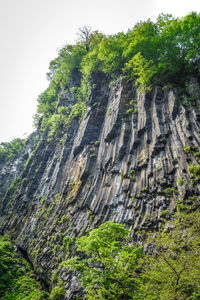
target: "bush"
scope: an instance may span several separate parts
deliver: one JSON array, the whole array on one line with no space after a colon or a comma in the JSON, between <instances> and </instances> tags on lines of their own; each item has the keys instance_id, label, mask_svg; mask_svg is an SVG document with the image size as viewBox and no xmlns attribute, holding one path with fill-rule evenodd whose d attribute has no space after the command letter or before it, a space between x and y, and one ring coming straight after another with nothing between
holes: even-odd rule
<instances>
[{"instance_id":1,"label":"bush","mask_svg":"<svg viewBox=\"0 0 200 300\"><path fill-rule=\"evenodd\" d=\"M21 259L14 251L11 241L9 236L0 236L0 297L5 300L22 300L20 299L26 300L33 299L38 300L38 299L42 300L46 299L47 293L41 290L38 282L29 276L32 272L31 268L28 263L24 264Z\"/></svg>"},{"instance_id":2,"label":"bush","mask_svg":"<svg viewBox=\"0 0 200 300\"><path fill-rule=\"evenodd\" d=\"M182 186L184 182L182 178L178 178L177 182L178 186Z\"/></svg>"},{"instance_id":3,"label":"bush","mask_svg":"<svg viewBox=\"0 0 200 300\"><path fill-rule=\"evenodd\" d=\"M63 300L65 295L63 284L62 280L60 278L58 281L58 286L54 287L51 292L49 296L49 299L52 300Z\"/></svg>"},{"instance_id":4,"label":"bush","mask_svg":"<svg viewBox=\"0 0 200 300\"><path fill-rule=\"evenodd\" d=\"M26 141L25 139L21 139L17 138L18 139L15 139L10 142L6 142L0 143L0 162L8 163L6 162L8 162L19 154L23 149Z\"/></svg>"},{"instance_id":5,"label":"bush","mask_svg":"<svg viewBox=\"0 0 200 300\"><path fill-rule=\"evenodd\" d=\"M78 272L82 284L89 299L129 299L135 290L137 290L138 282L138 278L137 273L140 267L139 260L143 254L141 247L129 245L129 239L128 237L129 231L122 225L109 221L99 226L99 228L92 230L89 234L89 236L84 236L76 240L77 250L82 252L84 256L79 257L79 256L72 258L61 264L66 267Z\"/></svg>"}]
</instances>

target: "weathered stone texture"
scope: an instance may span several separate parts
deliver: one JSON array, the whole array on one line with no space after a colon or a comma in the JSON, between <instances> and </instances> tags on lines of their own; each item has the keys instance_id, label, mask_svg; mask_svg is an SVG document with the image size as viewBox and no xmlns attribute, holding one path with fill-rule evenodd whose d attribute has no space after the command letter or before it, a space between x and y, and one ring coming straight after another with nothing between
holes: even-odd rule
<instances>
[{"instance_id":1,"label":"weathered stone texture","mask_svg":"<svg viewBox=\"0 0 200 300\"><path fill-rule=\"evenodd\" d=\"M16 240L16 244L26 251L36 270L40 276L50 284L52 270L58 268L60 276L66 283L66 299L76 299L74 295L79 288L77 281L70 278L64 269L58 266L59 262L63 260L67 250L63 248L63 236L80 236L106 220L122 223L133 230L137 228L156 228L163 210L173 211L177 199L190 196L198 195L198 185L194 188L190 181L191 176L188 170L189 161L195 164L199 163L197 158L193 155L184 152L184 147L189 146L198 153L200 144L200 111L199 88L198 83L193 79L189 79L193 84L193 89L188 90L186 94L179 95L179 89L163 89L157 86L149 93L138 93L135 87L121 79L111 84L104 79L100 79L91 94L86 115L80 125L75 118L64 136L64 144L55 141L48 143L45 136L41 137L39 145L32 155L24 172L20 166L20 158L10 167L6 167L1 170L1 177L7 189L16 172L21 176L22 182L12 203L5 208L1 224L2 232L10 232ZM186 102L187 96L196 94L196 102ZM128 112L131 100L135 102L135 111ZM183 181L182 185L176 184L180 177ZM63 96L62 103L67 105ZM167 188L175 189L166 192Z\"/></svg>"}]
</instances>

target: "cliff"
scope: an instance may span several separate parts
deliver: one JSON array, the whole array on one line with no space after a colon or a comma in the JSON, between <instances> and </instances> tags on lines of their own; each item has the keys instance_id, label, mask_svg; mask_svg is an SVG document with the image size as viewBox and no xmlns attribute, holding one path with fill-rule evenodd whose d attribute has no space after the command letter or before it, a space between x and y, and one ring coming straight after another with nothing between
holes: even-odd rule
<instances>
[{"instance_id":1,"label":"cliff","mask_svg":"<svg viewBox=\"0 0 200 300\"><path fill-rule=\"evenodd\" d=\"M18 248L29 258L38 274L48 285L52 284L50 280L53 272L58 268L60 276L66 284L66 299L71 299L70 297L79 287L76 280L69 278L65 268L59 266L68 251L63 242L69 237L73 238L83 235L93 228L108 220L124 224L132 230L134 238L134 230L140 228L147 229L156 229L163 214L169 214L173 212L177 199L192 199L199 196L199 188L191 180L192 175L189 169L189 164L197 165L199 161L200 133L199 86L197 80L193 78L187 79L185 91L175 88L168 88L154 87L151 92L138 93L133 83L128 83L120 77L112 82L102 76L96 76L95 87L91 92L85 117L80 124L76 118L60 140L47 141L47 133L40 134L36 133L29 138L22 153L8 165L1 168L0 178L2 183L1 208L1 232L11 234ZM17 176L19 181L14 195L10 191L9 186ZM64 105L68 105L69 90L60 99ZM34 135L39 140L34 147ZM134 105L134 111L131 107L130 100ZM23 166L28 154L29 158ZM196 98L191 102L190 97Z\"/></svg>"},{"instance_id":2,"label":"cliff","mask_svg":"<svg viewBox=\"0 0 200 300\"><path fill-rule=\"evenodd\" d=\"M11 236L17 248L32 265L41 282L50 289L56 285L60 277L64 283L65 299L83 299L77 277L59 263L76 254L75 240L108 220L122 224L131 230L132 242L137 240L135 233L138 229L146 231L159 229L163 219L170 219L174 212L178 201L182 201L194 209L199 206L200 158L200 106L198 36L196 32L200 25L200 16L193 13L182 20L176 20L161 16L156 25L149 21L136 25L133 31L125 35L121 33L107 38L97 32L90 33L89 45L82 42L75 45L69 45L60 50L59 57L50 63L50 86L38 99L37 129L27 140L22 150L7 161L0 158L0 232Z\"/></svg>"}]
</instances>

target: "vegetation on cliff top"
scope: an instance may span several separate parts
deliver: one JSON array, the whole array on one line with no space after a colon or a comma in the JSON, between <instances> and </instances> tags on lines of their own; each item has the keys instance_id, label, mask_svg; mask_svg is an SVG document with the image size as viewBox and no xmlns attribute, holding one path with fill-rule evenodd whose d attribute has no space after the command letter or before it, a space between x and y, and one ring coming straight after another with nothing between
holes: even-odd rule
<instances>
[{"instance_id":1,"label":"vegetation on cliff top","mask_svg":"<svg viewBox=\"0 0 200 300\"><path fill-rule=\"evenodd\" d=\"M150 90L154 85L159 84L164 85L180 83L185 76L191 75L199 77L200 73L199 65L200 61L199 50L200 52L200 14L193 12L182 18L173 18L172 15L164 14L159 15L156 22L150 20L138 22L135 26L126 33L119 33L107 36L97 31L93 31L88 27L84 27L80 29L78 41L74 44L67 44L59 50L58 57L50 62L49 69L47 76L50 82L48 87L38 98L38 105L37 112L35 116L35 125L40 124L40 130L44 131L48 129L50 141L56 138L60 139L67 128L70 124L72 119L77 118L82 121L87 108L86 104L89 98L91 91L95 86L94 75L99 73L103 74L109 78L119 75L123 76L128 80L133 81L139 90ZM12 154L6 145L1 145L0 152L0 159L4 159L9 160ZM69 103L64 104L59 100L65 93L65 98L69 98ZM10 153L5 155L5 150Z\"/></svg>"},{"instance_id":2,"label":"vegetation on cliff top","mask_svg":"<svg viewBox=\"0 0 200 300\"><path fill-rule=\"evenodd\" d=\"M191 75L199 77L200 73L199 64L200 36L200 14L192 13L181 19L174 18L170 15L160 15L155 23L149 20L137 24L125 34L121 33L114 35L106 36L101 33L87 29L86 35L82 29L81 39L74 45L67 45L60 50L58 57L50 63L48 76L50 83L46 91L38 97L38 112L35 119L40 125L41 130L49 130L48 141L62 136L74 117L81 120L84 116L91 90L95 87L95 74L103 74L108 78L120 75L135 83L136 87L143 91L151 89L153 85L160 84L164 85L180 83L183 77ZM140 246L133 246L129 237L129 231L119 224L108 222L91 231L89 235L78 238L76 244L78 252L77 256L66 261L62 265L78 273L82 285L89 299L200 299L200 282L199 278L200 268L200 216L198 210L194 211L182 207L177 212L172 221L156 234L151 233L148 242L153 249L151 255L145 254ZM10 241L7 237L0 237L0 296L4 299L44 299L45 293L39 290L39 284L29 276L31 271L27 270L16 257ZM23 149L25 141L17 139L10 143L2 143L0 149L0 162L6 163L16 156ZM64 289L63 282L58 280L58 285L51 291L50 299L64 299ZM193 183L199 182L199 167L191 163L189 169ZM16 190L19 179L17 177L10 186L6 195L11 197ZM174 188L166 188L163 193L174 193ZM63 96L69 100L67 104L60 101ZM190 146L183 148L186 153L190 153ZM184 181L179 178L177 184L182 185ZM199 152L195 152L195 157L199 158ZM127 112L134 111L134 105Z\"/></svg>"},{"instance_id":3,"label":"vegetation on cliff top","mask_svg":"<svg viewBox=\"0 0 200 300\"><path fill-rule=\"evenodd\" d=\"M23 150L26 140L17 138L9 142L4 142L0 143L0 163L6 163L8 162L15 157Z\"/></svg>"},{"instance_id":4,"label":"vegetation on cliff top","mask_svg":"<svg viewBox=\"0 0 200 300\"><path fill-rule=\"evenodd\" d=\"M155 23L150 20L139 22L130 30L126 34L122 33L107 36L97 31L93 31L89 28L82 28L80 33L81 37L74 45L67 45L60 49L58 57L50 62L49 71L47 75L50 82L49 87L38 97L38 111L35 117L36 123L43 115L42 128L63 127L68 126L72 118L77 117L82 118L85 112L86 108L85 104L87 101L94 83L93 78L94 74L102 73L106 76L121 74L129 80L134 81L137 87L142 90L149 90L154 84L175 84L188 75L199 76L200 72L199 66L200 58L199 54L200 48L200 14L193 12L183 18L174 18L170 15L160 14ZM68 110L58 112L57 108L59 99L67 88L69 92L74 96L75 102L68 105ZM80 78L76 83L72 82L73 74Z\"/></svg>"}]
</instances>

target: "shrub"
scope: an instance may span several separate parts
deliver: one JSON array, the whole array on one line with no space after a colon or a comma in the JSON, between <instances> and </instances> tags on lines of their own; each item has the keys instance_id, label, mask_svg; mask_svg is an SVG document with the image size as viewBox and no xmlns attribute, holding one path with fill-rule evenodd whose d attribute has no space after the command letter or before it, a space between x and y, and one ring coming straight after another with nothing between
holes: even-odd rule
<instances>
[{"instance_id":1,"label":"shrub","mask_svg":"<svg viewBox=\"0 0 200 300\"><path fill-rule=\"evenodd\" d=\"M46 299L47 293L41 290L41 288L38 282L29 276L32 274L31 266L26 262L25 264L22 260L14 251L10 238L7 236L0 236L0 298L7 300L13 299L18 300L25 299L42 300Z\"/></svg>"},{"instance_id":2,"label":"shrub","mask_svg":"<svg viewBox=\"0 0 200 300\"><path fill-rule=\"evenodd\" d=\"M189 153L191 149L191 147L190 146L186 146L185 148L184 146L184 151L185 153Z\"/></svg>"},{"instance_id":3,"label":"shrub","mask_svg":"<svg viewBox=\"0 0 200 300\"><path fill-rule=\"evenodd\" d=\"M189 170L190 174L196 177L199 177L200 175L200 165L196 165L190 164L189 166Z\"/></svg>"},{"instance_id":4,"label":"shrub","mask_svg":"<svg viewBox=\"0 0 200 300\"><path fill-rule=\"evenodd\" d=\"M179 186L182 186L184 182L182 178L178 178L177 183Z\"/></svg>"},{"instance_id":5,"label":"shrub","mask_svg":"<svg viewBox=\"0 0 200 300\"><path fill-rule=\"evenodd\" d=\"M63 283L61 279L58 280L58 285L52 289L51 294L50 292L49 299L52 300L63 300L65 295L65 293Z\"/></svg>"},{"instance_id":6,"label":"shrub","mask_svg":"<svg viewBox=\"0 0 200 300\"><path fill-rule=\"evenodd\" d=\"M122 225L115 223L109 221L99 226L99 228L92 230L89 234L89 236L84 236L76 240L76 244L78 248L77 250L82 252L84 256L78 256L61 263L66 267L78 272L82 284L89 299L120 299L124 298L129 299L138 286L137 272L139 269L139 258L143 256L141 247L129 245L129 241L128 237L129 231Z\"/></svg>"},{"instance_id":7,"label":"shrub","mask_svg":"<svg viewBox=\"0 0 200 300\"><path fill-rule=\"evenodd\" d=\"M8 163L11 160L15 157L20 153L21 153L24 147L26 141L25 139L21 139L17 138L18 139L15 139L10 142L6 142L0 143L0 162Z\"/></svg>"}]
</instances>

